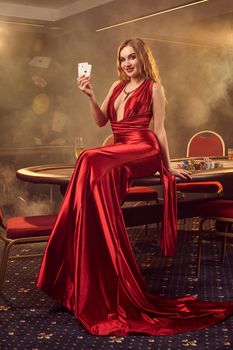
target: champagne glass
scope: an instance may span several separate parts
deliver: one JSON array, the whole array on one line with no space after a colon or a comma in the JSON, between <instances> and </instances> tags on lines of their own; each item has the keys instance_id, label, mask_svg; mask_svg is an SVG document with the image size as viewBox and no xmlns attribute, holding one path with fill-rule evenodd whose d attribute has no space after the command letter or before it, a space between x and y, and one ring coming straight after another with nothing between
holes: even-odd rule
<instances>
[{"instance_id":1,"label":"champagne glass","mask_svg":"<svg viewBox=\"0 0 233 350\"><path fill-rule=\"evenodd\" d=\"M228 148L228 159L231 161L233 161L233 148Z\"/></svg>"},{"instance_id":2,"label":"champagne glass","mask_svg":"<svg viewBox=\"0 0 233 350\"><path fill-rule=\"evenodd\" d=\"M77 136L75 139L75 154L77 159L78 157L83 150L84 148L83 137L81 136Z\"/></svg>"}]
</instances>

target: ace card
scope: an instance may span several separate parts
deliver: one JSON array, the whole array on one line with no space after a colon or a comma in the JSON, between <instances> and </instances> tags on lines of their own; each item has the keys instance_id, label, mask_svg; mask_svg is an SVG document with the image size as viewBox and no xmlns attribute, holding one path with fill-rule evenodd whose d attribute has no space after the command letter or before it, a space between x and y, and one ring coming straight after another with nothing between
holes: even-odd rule
<instances>
[{"instance_id":1,"label":"ace card","mask_svg":"<svg viewBox=\"0 0 233 350\"><path fill-rule=\"evenodd\" d=\"M87 63L89 62L85 62L83 63L78 63L78 75L79 77L84 76L88 77L89 78L90 78L91 70L92 66L89 64Z\"/></svg>"}]
</instances>

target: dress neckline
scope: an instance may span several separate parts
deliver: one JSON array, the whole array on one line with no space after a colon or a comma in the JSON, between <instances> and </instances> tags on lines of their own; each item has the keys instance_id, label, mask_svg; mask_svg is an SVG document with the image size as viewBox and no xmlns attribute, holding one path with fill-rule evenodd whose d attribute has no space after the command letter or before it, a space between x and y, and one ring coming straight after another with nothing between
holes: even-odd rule
<instances>
[{"instance_id":1,"label":"dress neckline","mask_svg":"<svg viewBox=\"0 0 233 350\"><path fill-rule=\"evenodd\" d=\"M119 120L117 120L117 112L114 106L116 100L121 93L125 88L127 86L128 82L120 82L118 86L121 85L121 89L120 87L119 92L115 98L113 105L115 116L115 120L118 122L120 122L124 120L125 118L125 113L127 105L131 99L138 90L139 88L143 86L148 79L145 79L135 88L125 101L124 105L123 118ZM124 99L123 100L124 102Z\"/></svg>"},{"instance_id":2,"label":"dress neckline","mask_svg":"<svg viewBox=\"0 0 233 350\"><path fill-rule=\"evenodd\" d=\"M122 91L123 90L127 95L125 99L129 96L129 98L144 84L147 79L144 79L135 89L130 91L131 92L126 93L128 92L125 92L126 86L127 86L129 82L127 81L125 84L124 82L123 89L121 90L120 94Z\"/></svg>"}]
</instances>

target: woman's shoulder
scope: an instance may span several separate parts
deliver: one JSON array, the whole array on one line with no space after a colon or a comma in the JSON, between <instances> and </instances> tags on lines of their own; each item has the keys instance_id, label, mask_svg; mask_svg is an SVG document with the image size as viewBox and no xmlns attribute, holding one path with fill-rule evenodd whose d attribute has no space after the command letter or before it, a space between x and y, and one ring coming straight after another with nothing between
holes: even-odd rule
<instances>
[{"instance_id":1,"label":"woman's shoulder","mask_svg":"<svg viewBox=\"0 0 233 350\"><path fill-rule=\"evenodd\" d=\"M153 96L158 96L158 95L162 97L165 97L164 89L162 85L161 84L157 82L153 82L152 89Z\"/></svg>"},{"instance_id":2,"label":"woman's shoulder","mask_svg":"<svg viewBox=\"0 0 233 350\"><path fill-rule=\"evenodd\" d=\"M112 89L113 90L116 86L121 85L124 83L120 80L115 80L117 81L114 81L110 89Z\"/></svg>"},{"instance_id":3,"label":"woman's shoulder","mask_svg":"<svg viewBox=\"0 0 233 350\"><path fill-rule=\"evenodd\" d=\"M163 85L157 82L153 82L152 91L152 103L155 104L159 103L164 104L167 102L164 90Z\"/></svg>"},{"instance_id":4,"label":"woman's shoulder","mask_svg":"<svg viewBox=\"0 0 233 350\"><path fill-rule=\"evenodd\" d=\"M150 86L150 88L153 93L157 91L161 91L163 92L164 90L162 84L159 82L157 82L151 79L146 79L148 80L145 80L146 85L149 86Z\"/></svg>"},{"instance_id":5,"label":"woman's shoulder","mask_svg":"<svg viewBox=\"0 0 233 350\"><path fill-rule=\"evenodd\" d=\"M157 82L154 82L153 80L152 84L153 90L156 91L157 90L164 91L162 84L161 84Z\"/></svg>"},{"instance_id":6,"label":"woman's shoulder","mask_svg":"<svg viewBox=\"0 0 233 350\"><path fill-rule=\"evenodd\" d=\"M121 84L121 81L119 80L115 81L114 81L111 86L109 90L108 94L112 94L112 93L115 89L117 86Z\"/></svg>"}]
</instances>

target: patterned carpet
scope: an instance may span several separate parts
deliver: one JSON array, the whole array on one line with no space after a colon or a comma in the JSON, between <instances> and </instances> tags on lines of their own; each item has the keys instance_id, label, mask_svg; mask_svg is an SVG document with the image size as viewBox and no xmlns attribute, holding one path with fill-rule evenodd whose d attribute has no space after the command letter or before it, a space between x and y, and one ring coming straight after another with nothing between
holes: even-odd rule
<instances>
[{"instance_id":1,"label":"patterned carpet","mask_svg":"<svg viewBox=\"0 0 233 350\"><path fill-rule=\"evenodd\" d=\"M112 336L98 337L88 334L71 314L65 311L50 298L45 295L36 288L34 283L40 262L40 257L33 260L13 260L9 263L6 282L0 296L0 350L43 350L48 349L53 350L58 349L71 350L75 349L82 350L125 350L129 349L138 350L185 350L198 349L212 350L233 349L233 317L213 327L200 331L170 336L157 337L147 336L134 336L118 337ZM219 263L219 244L213 242L209 245L204 246L204 259L201 270L201 275L199 279L195 279L195 265L197 242L195 235L185 230L190 229L190 225L195 228L195 221L180 226L178 246L178 255L174 258L165 258L160 254L155 237L155 227L151 226L149 232L146 237L143 228L130 228L129 233L135 253L149 289L159 295L173 296L194 295L201 299L213 301L233 300L233 268L232 264L233 252L232 247L228 248L225 263ZM42 250L44 246L40 244L39 248L24 246L14 248L16 254L20 252L37 252Z\"/></svg>"}]
</instances>

